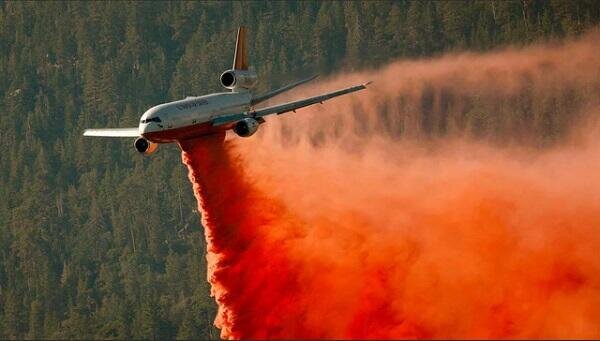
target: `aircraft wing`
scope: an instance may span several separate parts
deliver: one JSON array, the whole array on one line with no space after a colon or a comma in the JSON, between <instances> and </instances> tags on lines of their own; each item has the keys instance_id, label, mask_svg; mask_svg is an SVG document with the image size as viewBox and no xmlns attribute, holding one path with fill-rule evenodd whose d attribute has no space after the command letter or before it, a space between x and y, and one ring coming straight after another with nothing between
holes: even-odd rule
<instances>
[{"instance_id":1,"label":"aircraft wing","mask_svg":"<svg viewBox=\"0 0 600 341\"><path fill-rule=\"evenodd\" d=\"M363 84L350 87L332 92L317 96L268 107L245 113L221 116L213 119L213 126L218 126L233 123L248 117L255 118L259 118L273 114L281 114L318 103L321 103L326 100L339 96L365 89L369 82Z\"/></svg>"},{"instance_id":2,"label":"aircraft wing","mask_svg":"<svg viewBox=\"0 0 600 341\"><path fill-rule=\"evenodd\" d=\"M251 105L254 105L269 99L289 90L313 80L318 77L318 75L314 75L310 77L296 82L275 90L269 92L265 94L259 96L253 97L251 101Z\"/></svg>"},{"instance_id":3,"label":"aircraft wing","mask_svg":"<svg viewBox=\"0 0 600 341\"><path fill-rule=\"evenodd\" d=\"M85 129L83 136L108 137L140 137L139 130L136 126L135 128L117 128L95 129Z\"/></svg>"}]
</instances>

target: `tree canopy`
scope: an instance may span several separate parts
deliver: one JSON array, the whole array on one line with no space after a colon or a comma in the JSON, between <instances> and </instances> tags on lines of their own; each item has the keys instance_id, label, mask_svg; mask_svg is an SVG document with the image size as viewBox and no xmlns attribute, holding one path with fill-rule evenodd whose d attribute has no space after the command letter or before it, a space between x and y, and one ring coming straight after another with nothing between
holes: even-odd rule
<instances>
[{"instance_id":1,"label":"tree canopy","mask_svg":"<svg viewBox=\"0 0 600 341\"><path fill-rule=\"evenodd\" d=\"M317 71L322 74L376 67L395 59L438 55L449 51L470 50L480 51L504 45L522 45L537 41L579 34L600 20L600 6L597 0L524 0L516 1L350 1L275 1L73 2L0 2L0 199L0 338L104 338L183 338L218 338L212 323L216 309L206 279L204 239L195 202L176 146L166 146L152 158L139 157L129 143L118 140L83 139L83 128L115 126L136 126L140 115L150 106L187 96L219 91L218 73L230 67L237 25L248 25L250 32L249 50L251 61L262 81L260 91Z\"/></svg>"}]
</instances>

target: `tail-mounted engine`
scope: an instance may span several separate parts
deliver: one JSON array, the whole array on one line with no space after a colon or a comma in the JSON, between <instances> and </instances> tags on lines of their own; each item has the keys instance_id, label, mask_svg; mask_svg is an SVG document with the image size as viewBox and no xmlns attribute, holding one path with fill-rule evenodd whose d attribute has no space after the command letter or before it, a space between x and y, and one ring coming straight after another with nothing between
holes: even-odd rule
<instances>
[{"instance_id":1,"label":"tail-mounted engine","mask_svg":"<svg viewBox=\"0 0 600 341\"><path fill-rule=\"evenodd\" d=\"M248 70L228 70L223 73L220 77L221 84L226 88L234 90L239 89L251 89L256 85L257 81L257 76L255 72Z\"/></svg>"},{"instance_id":2,"label":"tail-mounted engine","mask_svg":"<svg viewBox=\"0 0 600 341\"><path fill-rule=\"evenodd\" d=\"M255 72L251 70L249 70L248 57L246 50L246 28L242 26L238 30L233 64L231 69L222 73L220 77L221 84L226 88L235 91L251 89L257 84L257 76Z\"/></svg>"},{"instance_id":3,"label":"tail-mounted engine","mask_svg":"<svg viewBox=\"0 0 600 341\"><path fill-rule=\"evenodd\" d=\"M248 137L252 135L257 131L260 124L261 123L257 120L253 118L246 118L234 124L233 131L239 136L244 137Z\"/></svg>"},{"instance_id":4,"label":"tail-mounted engine","mask_svg":"<svg viewBox=\"0 0 600 341\"><path fill-rule=\"evenodd\" d=\"M134 146L135 148L139 153L148 154L155 152L158 147L158 144L150 141L142 137L138 137L134 142Z\"/></svg>"}]
</instances>

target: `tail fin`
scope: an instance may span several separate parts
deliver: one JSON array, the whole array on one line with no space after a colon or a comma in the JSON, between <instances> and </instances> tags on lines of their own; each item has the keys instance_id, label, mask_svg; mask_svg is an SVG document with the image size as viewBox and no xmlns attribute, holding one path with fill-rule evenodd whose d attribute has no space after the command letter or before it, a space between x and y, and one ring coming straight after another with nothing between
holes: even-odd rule
<instances>
[{"instance_id":1,"label":"tail fin","mask_svg":"<svg viewBox=\"0 0 600 341\"><path fill-rule=\"evenodd\" d=\"M244 26L240 26L238 30L237 36L235 53L234 57L233 68L235 70L247 70L248 66L246 48L246 29Z\"/></svg>"}]
</instances>

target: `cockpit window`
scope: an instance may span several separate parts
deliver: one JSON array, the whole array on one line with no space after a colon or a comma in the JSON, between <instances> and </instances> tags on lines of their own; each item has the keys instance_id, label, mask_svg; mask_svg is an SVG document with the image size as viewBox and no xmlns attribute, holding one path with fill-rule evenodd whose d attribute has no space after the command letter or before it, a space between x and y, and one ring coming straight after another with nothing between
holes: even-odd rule
<instances>
[{"instance_id":1,"label":"cockpit window","mask_svg":"<svg viewBox=\"0 0 600 341\"><path fill-rule=\"evenodd\" d=\"M141 123L146 123L155 122L159 123L162 122L160 118L159 117L155 117L153 118L149 118L145 120L141 120Z\"/></svg>"}]
</instances>

